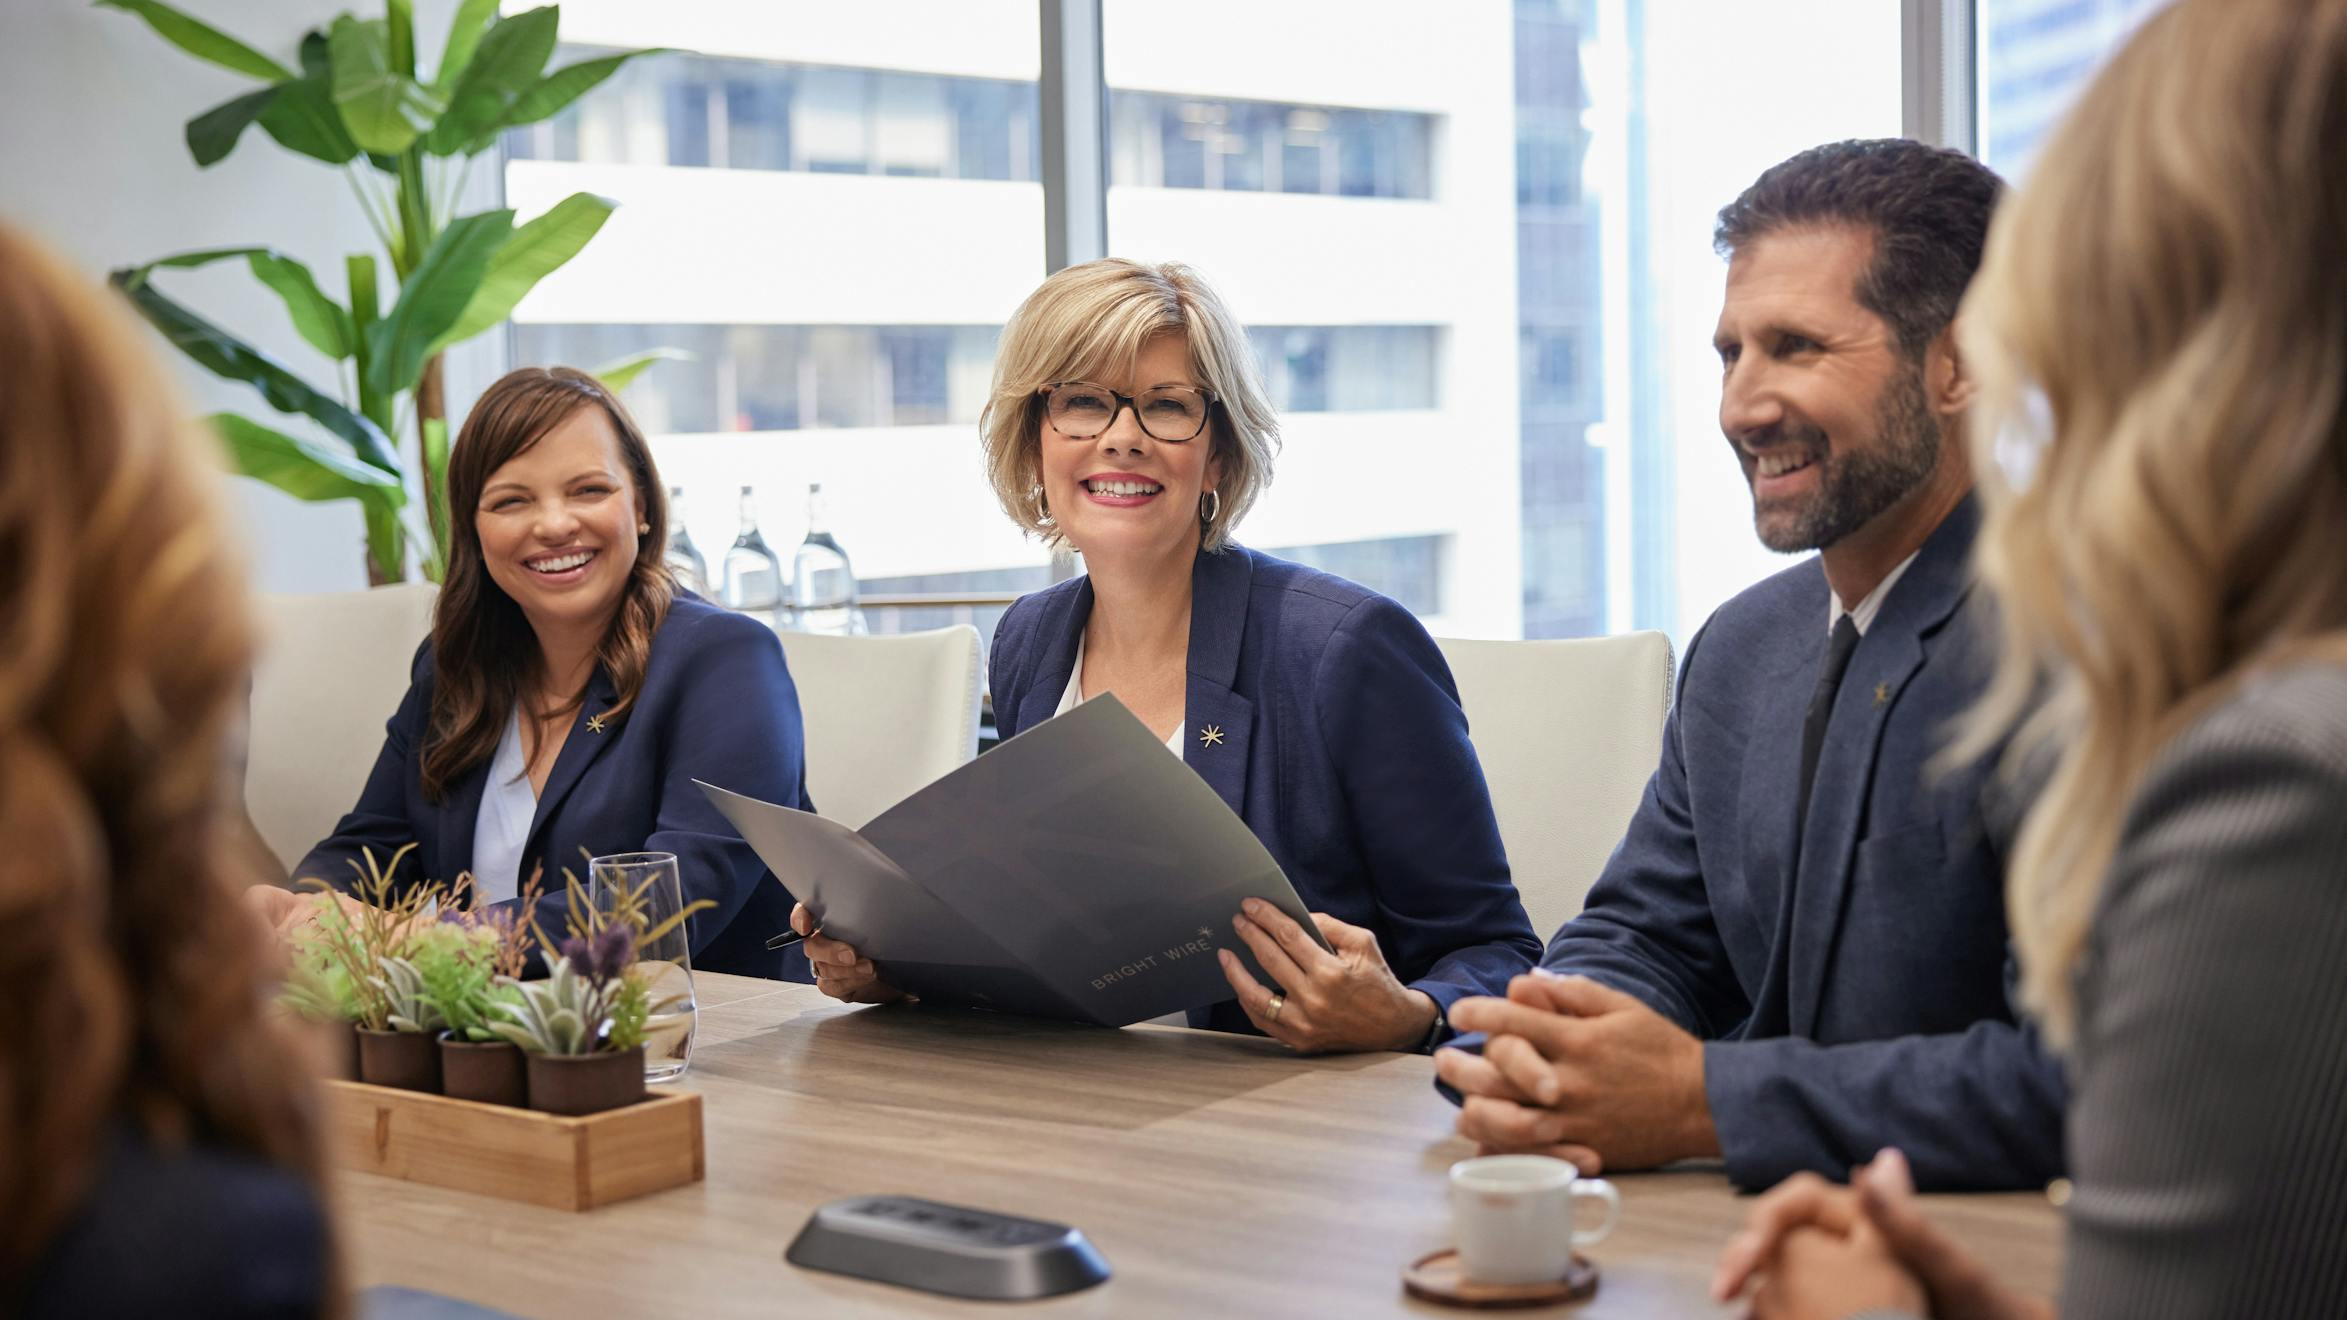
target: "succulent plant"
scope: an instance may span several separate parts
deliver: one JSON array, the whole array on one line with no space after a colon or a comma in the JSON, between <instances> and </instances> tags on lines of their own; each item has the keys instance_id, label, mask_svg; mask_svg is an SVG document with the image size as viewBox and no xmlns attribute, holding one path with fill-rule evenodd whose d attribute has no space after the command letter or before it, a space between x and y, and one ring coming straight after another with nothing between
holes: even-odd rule
<instances>
[{"instance_id":1,"label":"succulent plant","mask_svg":"<svg viewBox=\"0 0 2347 1320\"><path fill-rule=\"evenodd\" d=\"M568 955L554 958L548 978L525 983L501 977L497 984L516 988L519 1000L493 1000L489 1008L501 1019L489 1024L490 1031L532 1053L559 1055L582 1055L594 1052L602 1044L615 982L595 980L573 964Z\"/></svg>"},{"instance_id":2,"label":"succulent plant","mask_svg":"<svg viewBox=\"0 0 2347 1320\"><path fill-rule=\"evenodd\" d=\"M486 1028L499 944L499 932L485 924L445 920L418 935L407 958L422 980L417 998L438 1015L444 1025L461 1039L480 1042L496 1039Z\"/></svg>"},{"instance_id":3,"label":"succulent plant","mask_svg":"<svg viewBox=\"0 0 2347 1320\"><path fill-rule=\"evenodd\" d=\"M358 993L345 967L333 954L325 924L342 922L339 911L328 911L315 922L298 928L289 940L289 972L279 995L280 1002L306 1020L323 1023L355 1021L361 1014Z\"/></svg>"},{"instance_id":4,"label":"succulent plant","mask_svg":"<svg viewBox=\"0 0 2347 1320\"><path fill-rule=\"evenodd\" d=\"M390 1030L412 1033L433 1033L446 1027L446 1020L426 993L423 975L409 958L397 956L386 956L380 960L381 973L370 979L381 995L387 1008L386 1022Z\"/></svg>"}]
</instances>

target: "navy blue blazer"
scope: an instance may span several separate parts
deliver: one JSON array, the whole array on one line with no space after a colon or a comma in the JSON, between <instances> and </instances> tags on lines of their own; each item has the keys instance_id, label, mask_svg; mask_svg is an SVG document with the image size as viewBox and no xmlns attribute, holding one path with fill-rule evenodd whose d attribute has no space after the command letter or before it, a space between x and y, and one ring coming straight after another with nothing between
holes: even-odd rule
<instances>
[{"instance_id":1,"label":"navy blue blazer","mask_svg":"<svg viewBox=\"0 0 2347 1320\"><path fill-rule=\"evenodd\" d=\"M1795 819L1803 722L1829 636L1830 591L1816 557L1761 582L1719 608L1688 647L1657 773L1581 914L1558 931L1542 963L1628 991L1705 1041L1705 1086L1730 1179L1753 1189L1806 1169L1838 1180L1885 1145L1900 1146L1926 1188L1975 1189L2038 1187L2062 1172L2063 1075L2010 1005L2002 879L2012 815L1995 800L1985 764L1940 777L1926 772L1954 717L1971 705L1989 673L1980 630L1964 611L1978 510L1968 497L1929 538L1852 653L1822 748L1806 824Z\"/></svg>"},{"instance_id":2,"label":"navy blue blazer","mask_svg":"<svg viewBox=\"0 0 2347 1320\"><path fill-rule=\"evenodd\" d=\"M324 1208L311 1187L290 1172L251 1156L200 1146L167 1150L124 1122L109 1133L89 1195L34 1262L16 1290L0 1286L0 1314L30 1320L163 1315L224 1320L312 1320L329 1307L332 1247Z\"/></svg>"},{"instance_id":3,"label":"navy blue blazer","mask_svg":"<svg viewBox=\"0 0 2347 1320\"><path fill-rule=\"evenodd\" d=\"M1448 666L1422 626L1397 602L1332 575L1233 545L1194 562L1183 757L1260 839L1309 908L1372 931L1397 978L1447 1009L1462 996L1504 993L1508 978L1527 970L1539 947L1509 873L1489 796ZM1053 716L1061 702L1094 598L1088 576L1023 597L1002 618L993 643L991 671L997 725L1006 739ZM1255 1030L1235 999L1190 1013L1191 1024L1242 1033ZM1210 726L1221 734L1211 745L1199 733Z\"/></svg>"},{"instance_id":4,"label":"navy blue blazer","mask_svg":"<svg viewBox=\"0 0 2347 1320\"><path fill-rule=\"evenodd\" d=\"M812 810L805 791L803 734L797 696L777 638L762 624L680 592L653 640L641 690L632 709L597 732L592 724L618 695L599 667L541 793L519 866L524 880L543 861L546 875L539 924L554 939L565 929L564 867L587 885L586 856L638 851L675 853L685 901L708 898L717 904L689 920L689 942L695 967L715 972L809 980L805 957L796 949L768 952L764 940L786 930L794 900L697 787L696 778L766 801ZM363 847L382 860L410 840L420 845L401 871L410 879L450 880L471 869L476 820L490 769L486 760L450 783L439 803L423 799L420 766L433 689L430 639L417 653L411 687L387 727L386 738L358 804L293 871L295 879L318 878L348 889Z\"/></svg>"}]
</instances>

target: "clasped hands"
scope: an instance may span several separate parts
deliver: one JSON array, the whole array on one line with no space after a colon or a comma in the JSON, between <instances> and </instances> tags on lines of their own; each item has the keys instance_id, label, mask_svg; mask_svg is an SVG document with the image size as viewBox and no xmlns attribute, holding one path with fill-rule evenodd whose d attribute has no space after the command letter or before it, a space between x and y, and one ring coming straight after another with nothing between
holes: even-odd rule
<instances>
[{"instance_id":1,"label":"clasped hands","mask_svg":"<svg viewBox=\"0 0 2347 1320\"><path fill-rule=\"evenodd\" d=\"M1222 970L1244 1012L1259 1030L1300 1052L1414 1049L1431 1033L1438 1007L1429 995L1402 985L1387 965L1373 933L1318 912L1310 916L1330 948L1324 950L1298 923L1261 899L1248 898L1232 927L1279 989L1263 986L1228 947L1217 951ZM801 934L820 991L848 1003L888 1003L905 998L904 993L880 980L871 961L843 942L818 934L804 904L794 907L790 925Z\"/></svg>"},{"instance_id":2,"label":"clasped hands","mask_svg":"<svg viewBox=\"0 0 2347 1320\"><path fill-rule=\"evenodd\" d=\"M1634 997L1582 977L1538 971L1511 979L1507 998L1464 998L1451 1007L1449 1022L1458 1031L1487 1033L1481 1056L1454 1049L1437 1051L1437 1072L1463 1096L1456 1130L1477 1142L1479 1153L1521 1152L1552 1155L1575 1164L1585 1177L1604 1169L1635 1169L1720 1153L1705 1092L1703 1043Z\"/></svg>"},{"instance_id":3,"label":"clasped hands","mask_svg":"<svg viewBox=\"0 0 2347 1320\"><path fill-rule=\"evenodd\" d=\"M1830 1320L1875 1310L1931 1315L1939 1320L2054 1320L2052 1304L2014 1292L1995 1281L1979 1261L1921 1214L1907 1162L1899 1150L1888 1149L1853 1171L1849 1186L1834 1186L1812 1172L1795 1175L1756 1200L1745 1227L1724 1249L1715 1273L1713 1295L1722 1302L1743 1298L1757 1320Z\"/></svg>"}]
</instances>

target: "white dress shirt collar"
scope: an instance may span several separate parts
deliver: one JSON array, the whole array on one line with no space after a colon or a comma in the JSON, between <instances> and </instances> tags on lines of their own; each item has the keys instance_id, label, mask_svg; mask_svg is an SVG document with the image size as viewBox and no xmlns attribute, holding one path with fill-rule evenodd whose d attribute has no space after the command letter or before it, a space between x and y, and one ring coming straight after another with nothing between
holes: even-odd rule
<instances>
[{"instance_id":1,"label":"white dress shirt collar","mask_svg":"<svg viewBox=\"0 0 2347 1320\"><path fill-rule=\"evenodd\" d=\"M1829 586L1829 615L1826 622L1829 633L1845 612L1852 618L1855 627L1861 636L1867 632L1890 592L1920 554L1919 550L1910 555L1887 574L1881 582L1853 608L1845 608Z\"/></svg>"}]
</instances>

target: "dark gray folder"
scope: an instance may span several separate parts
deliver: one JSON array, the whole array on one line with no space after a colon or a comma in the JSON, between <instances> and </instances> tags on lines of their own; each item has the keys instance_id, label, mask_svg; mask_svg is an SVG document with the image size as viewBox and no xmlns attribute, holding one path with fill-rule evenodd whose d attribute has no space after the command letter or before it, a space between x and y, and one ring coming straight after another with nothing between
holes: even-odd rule
<instances>
[{"instance_id":1,"label":"dark gray folder","mask_svg":"<svg viewBox=\"0 0 2347 1320\"><path fill-rule=\"evenodd\" d=\"M1277 906L1326 947L1285 875L1242 820L1112 696L1103 695L1021 734L902 801L858 831L814 815L699 784L788 889L814 913L821 929L872 958L882 979L924 1000L1119 1026L1232 998L1214 949L1233 948L1262 983L1272 985L1230 927L1242 899L1253 895Z\"/></svg>"}]
</instances>

